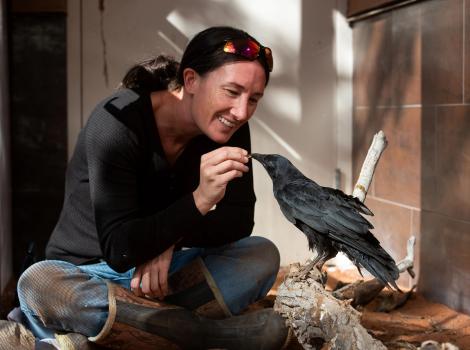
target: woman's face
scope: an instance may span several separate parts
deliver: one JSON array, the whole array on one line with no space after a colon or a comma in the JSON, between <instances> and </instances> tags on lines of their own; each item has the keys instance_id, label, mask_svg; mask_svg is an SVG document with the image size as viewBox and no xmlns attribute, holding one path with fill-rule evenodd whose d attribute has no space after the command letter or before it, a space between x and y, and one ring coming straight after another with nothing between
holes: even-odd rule
<instances>
[{"instance_id":1,"label":"woman's face","mask_svg":"<svg viewBox=\"0 0 470 350\"><path fill-rule=\"evenodd\" d=\"M265 71L258 61L240 61L223 65L217 69L201 76L194 72L193 80L189 80L189 84L185 84L185 89L192 94L192 102L191 109L193 120L199 129L212 140L222 144L227 142L236 130L249 120L255 111L258 103L263 95L265 87Z\"/></svg>"}]
</instances>

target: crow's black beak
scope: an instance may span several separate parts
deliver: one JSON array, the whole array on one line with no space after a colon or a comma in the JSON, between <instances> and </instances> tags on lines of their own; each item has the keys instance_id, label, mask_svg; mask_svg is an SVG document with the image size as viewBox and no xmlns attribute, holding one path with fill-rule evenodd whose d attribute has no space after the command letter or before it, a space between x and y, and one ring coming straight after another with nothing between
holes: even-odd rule
<instances>
[{"instance_id":1,"label":"crow's black beak","mask_svg":"<svg viewBox=\"0 0 470 350\"><path fill-rule=\"evenodd\" d=\"M256 160L262 164L264 167L264 163L263 159L264 160L262 155L257 153L253 153L249 155L249 158L251 158Z\"/></svg>"}]
</instances>

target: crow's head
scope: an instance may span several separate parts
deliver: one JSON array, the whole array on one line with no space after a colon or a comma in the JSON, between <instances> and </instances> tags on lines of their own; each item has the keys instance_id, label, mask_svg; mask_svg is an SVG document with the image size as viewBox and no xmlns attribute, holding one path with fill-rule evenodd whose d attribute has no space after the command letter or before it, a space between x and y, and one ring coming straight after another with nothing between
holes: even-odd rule
<instances>
[{"instance_id":1,"label":"crow's head","mask_svg":"<svg viewBox=\"0 0 470 350\"><path fill-rule=\"evenodd\" d=\"M262 164L270 176L274 180L278 180L285 179L291 175L292 171L296 171L296 169L289 160L284 157L280 155L274 154L264 154L252 153L251 156Z\"/></svg>"}]
</instances>

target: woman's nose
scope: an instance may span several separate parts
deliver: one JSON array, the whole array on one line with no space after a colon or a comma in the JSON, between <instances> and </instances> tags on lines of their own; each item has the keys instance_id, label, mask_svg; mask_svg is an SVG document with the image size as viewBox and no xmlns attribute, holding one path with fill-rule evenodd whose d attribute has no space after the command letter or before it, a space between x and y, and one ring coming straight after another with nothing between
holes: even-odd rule
<instances>
[{"instance_id":1,"label":"woman's nose","mask_svg":"<svg viewBox=\"0 0 470 350\"><path fill-rule=\"evenodd\" d=\"M237 121L243 121L249 118L249 113L248 102L243 99L239 99L237 105L232 108L232 113L234 117L235 117Z\"/></svg>"}]
</instances>

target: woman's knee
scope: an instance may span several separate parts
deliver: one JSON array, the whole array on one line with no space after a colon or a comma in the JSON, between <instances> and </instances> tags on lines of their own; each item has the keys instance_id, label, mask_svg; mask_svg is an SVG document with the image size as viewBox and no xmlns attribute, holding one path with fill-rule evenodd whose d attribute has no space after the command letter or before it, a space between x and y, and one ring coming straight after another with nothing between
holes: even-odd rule
<instances>
[{"instance_id":1,"label":"woman's knee","mask_svg":"<svg viewBox=\"0 0 470 350\"><path fill-rule=\"evenodd\" d=\"M20 301L26 301L34 297L32 296L47 291L52 292L54 284L53 280L58 279L59 275L56 264L49 261L42 261L32 265L28 269L23 272L18 281L18 285L17 287Z\"/></svg>"},{"instance_id":2,"label":"woman's knee","mask_svg":"<svg viewBox=\"0 0 470 350\"><path fill-rule=\"evenodd\" d=\"M275 244L273 242L266 238L264 238L264 242L262 243L262 247L263 255L271 268L273 273L277 275L280 265L280 254L279 250Z\"/></svg>"},{"instance_id":3,"label":"woman's knee","mask_svg":"<svg viewBox=\"0 0 470 350\"><path fill-rule=\"evenodd\" d=\"M60 261L44 261L33 265L24 272L18 281L18 292L21 308L28 318L33 319L41 325L50 328L76 332L88 335L92 335L99 331L107 318L108 304L107 286L105 281L88 274L72 264Z\"/></svg>"},{"instance_id":4,"label":"woman's knee","mask_svg":"<svg viewBox=\"0 0 470 350\"><path fill-rule=\"evenodd\" d=\"M277 275L279 269L280 263L280 254L278 249L276 245L270 240L264 237L258 236L250 236L249 239L254 252L256 252L256 265L258 269L267 275Z\"/></svg>"},{"instance_id":5,"label":"woman's knee","mask_svg":"<svg viewBox=\"0 0 470 350\"><path fill-rule=\"evenodd\" d=\"M61 292L63 292L62 283L76 266L69 263L60 261L41 261L31 266L20 276L17 287L19 300L23 311L35 313L41 308L44 308L45 304L53 300L57 300Z\"/></svg>"}]
</instances>

